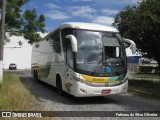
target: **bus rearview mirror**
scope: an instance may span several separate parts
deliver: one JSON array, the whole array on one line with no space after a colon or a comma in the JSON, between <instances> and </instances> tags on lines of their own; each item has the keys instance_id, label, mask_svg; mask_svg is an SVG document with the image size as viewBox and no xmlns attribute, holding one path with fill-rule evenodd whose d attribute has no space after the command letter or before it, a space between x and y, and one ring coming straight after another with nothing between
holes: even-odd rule
<instances>
[{"instance_id":1,"label":"bus rearview mirror","mask_svg":"<svg viewBox=\"0 0 160 120\"><path fill-rule=\"evenodd\" d=\"M132 54L135 54L136 52L136 45L132 40L123 38L123 42L127 43L131 45Z\"/></svg>"},{"instance_id":2,"label":"bus rearview mirror","mask_svg":"<svg viewBox=\"0 0 160 120\"><path fill-rule=\"evenodd\" d=\"M75 36L73 35L67 35L66 38L70 39L71 43L72 49L73 52L77 52L77 40Z\"/></svg>"}]
</instances>

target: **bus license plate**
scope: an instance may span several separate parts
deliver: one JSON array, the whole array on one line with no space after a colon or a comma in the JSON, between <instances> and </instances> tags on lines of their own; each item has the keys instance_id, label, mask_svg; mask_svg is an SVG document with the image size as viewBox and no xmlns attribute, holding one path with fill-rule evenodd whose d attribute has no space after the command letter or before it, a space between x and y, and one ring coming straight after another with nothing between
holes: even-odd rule
<instances>
[{"instance_id":1,"label":"bus license plate","mask_svg":"<svg viewBox=\"0 0 160 120\"><path fill-rule=\"evenodd\" d=\"M102 89L102 94L110 94L111 93L111 89L104 89L103 91Z\"/></svg>"}]
</instances>

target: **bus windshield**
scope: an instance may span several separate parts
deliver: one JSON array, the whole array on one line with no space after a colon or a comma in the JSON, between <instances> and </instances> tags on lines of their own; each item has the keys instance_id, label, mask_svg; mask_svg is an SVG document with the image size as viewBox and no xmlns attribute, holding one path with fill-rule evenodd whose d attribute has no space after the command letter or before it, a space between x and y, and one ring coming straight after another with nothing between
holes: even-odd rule
<instances>
[{"instance_id":1,"label":"bus windshield","mask_svg":"<svg viewBox=\"0 0 160 120\"><path fill-rule=\"evenodd\" d=\"M88 72L93 73L118 73L118 70L122 70L126 68L126 64L125 59L126 59L125 54L124 47L122 43L121 37L120 37L119 33L111 32L95 31L83 30L75 29L74 31L74 35L77 39L78 51L76 54L76 68L79 70Z\"/></svg>"}]
</instances>

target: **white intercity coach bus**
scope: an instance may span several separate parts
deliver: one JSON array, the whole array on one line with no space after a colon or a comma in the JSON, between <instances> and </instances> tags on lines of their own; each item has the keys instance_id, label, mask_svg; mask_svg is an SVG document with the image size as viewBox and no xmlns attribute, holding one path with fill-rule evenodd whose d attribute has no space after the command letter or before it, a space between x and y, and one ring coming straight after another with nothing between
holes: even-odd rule
<instances>
[{"instance_id":1,"label":"white intercity coach bus","mask_svg":"<svg viewBox=\"0 0 160 120\"><path fill-rule=\"evenodd\" d=\"M127 71L126 55L125 50L124 43L129 43L132 49L132 53L135 53L136 49L135 43L128 39L122 39L117 29L111 27L90 23L67 22L61 25L55 30L47 35L39 44L34 46L32 52L32 74L38 82L39 80L49 84L57 88L59 94L63 94L65 92L77 97L96 96L103 96L113 94L117 94L126 93L128 88Z\"/></svg>"}]
</instances>

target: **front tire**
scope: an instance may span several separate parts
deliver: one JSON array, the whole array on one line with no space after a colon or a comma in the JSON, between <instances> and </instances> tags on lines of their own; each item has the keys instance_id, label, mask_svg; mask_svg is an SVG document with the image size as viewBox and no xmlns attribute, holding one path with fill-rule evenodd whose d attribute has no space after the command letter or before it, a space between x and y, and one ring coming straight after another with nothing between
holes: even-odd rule
<instances>
[{"instance_id":1,"label":"front tire","mask_svg":"<svg viewBox=\"0 0 160 120\"><path fill-rule=\"evenodd\" d=\"M62 82L60 77L58 77L57 80L57 87L56 85L59 95L62 95L60 96L64 95L64 93L62 89Z\"/></svg>"}]
</instances>

